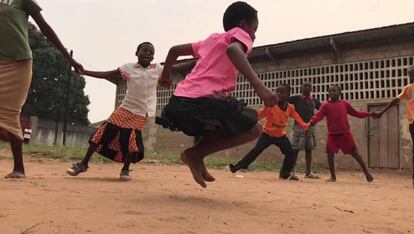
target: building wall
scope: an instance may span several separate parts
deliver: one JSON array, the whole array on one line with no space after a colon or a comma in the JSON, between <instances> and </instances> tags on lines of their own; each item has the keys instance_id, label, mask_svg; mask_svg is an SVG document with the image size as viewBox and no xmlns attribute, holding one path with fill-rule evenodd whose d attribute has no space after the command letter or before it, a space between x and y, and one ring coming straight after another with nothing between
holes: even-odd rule
<instances>
[{"instance_id":1,"label":"building wall","mask_svg":"<svg viewBox=\"0 0 414 234\"><path fill-rule=\"evenodd\" d=\"M278 58L274 56L252 63L253 67L267 87L274 88L281 83L289 83L292 87L292 95L300 93L300 86L303 81L311 81L314 85L314 94L320 101L326 101L328 88L332 84L340 84L343 90L343 98L349 100L354 107L361 110L367 110L369 104L387 103L401 91L402 87L408 83L407 68L413 64L414 48L414 41L378 46L372 46L366 45L354 48L343 49L337 54L330 52ZM192 144L192 139L179 132L171 132L156 126L151 119L144 134L147 150L154 151L164 151L179 152ZM405 106L401 104L399 110L400 124L399 128L400 140L400 168L411 168L411 140L408 130ZM367 138L367 119L357 119L350 117L350 122L355 140L363 157L367 160L368 147ZM261 102L248 82L241 75L238 79L237 91L232 95L245 99L250 106L257 108L261 107ZM317 148L314 153L315 164L326 165L325 149L326 139L326 122L322 121L317 127ZM252 142L232 149L217 153L222 156L237 159L243 156L254 146L255 142ZM158 93L158 102L157 107L158 115L166 104L175 87L175 83L172 89L159 88ZM281 160L281 155L279 150L271 146L261 156L258 160ZM337 158L338 167L352 168L358 167L352 158L338 153ZM303 165L304 159L301 153L298 163ZM177 81L183 78L175 75ZM291 128L289 125L288 132L289 137Z\"/></svg>"},{"instance_id":2,"label":"building wall","mask_svg":"<svg viewBox=\"0 0 414 234\"><path fill-rule=\"evenodd\" d=\"M58 123L49 120L39 119L35 116L30 117L30 122L32 133L30 139L30 144L47 145L62 145L63 139L63 123ZM66 146L84 147L88 147L89 145L88 141L91 135L95 132L95 128L84 126L78 126L68 125L66 133Z\"/></svg>"}]
</instances>

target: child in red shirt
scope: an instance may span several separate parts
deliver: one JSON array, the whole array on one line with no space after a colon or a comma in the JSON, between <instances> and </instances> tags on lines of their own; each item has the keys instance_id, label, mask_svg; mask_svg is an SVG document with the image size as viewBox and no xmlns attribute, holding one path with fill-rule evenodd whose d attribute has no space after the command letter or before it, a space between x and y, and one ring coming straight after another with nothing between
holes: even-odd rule
<instances>
[{"instance_id":1,"label":"child in red shirt","mask_svg":"<svg viewBox=\"0 0 414 234\"><path fill-rule=\"evenodd\" d=\"M350 130L350 126L348 120L348 115L350 115L359 118L365 118L371 116L375 118L380 116L376 113L364 112L355 110L346 100L340 100L341 90L338 85L332 85L329 90L329 96L330 100L322 105L319 110L312 118L309 123L311 126L314 125L325 118L326 116L328 128L328 136L326 150L328 157L328 163L331 175L328 181L335 182L336 178L334 162L334 154L336 153L341 149L344 154L350 154L360 165L365 175L368 182L372 182L374 179L367 169L363 160L359 153Z\"/></svg>"},{"instance_id":2,"label":"child in red shirt","mask_svg":"<svg viewBox=\"0 0 414 234\"><path fill-rule=\"evenodd\" d=\"M278 98L278 103L273 107L265 107L260 110L258 114L258 119L260 120L266 118L263 132L253 149L235 165L231 164L229 166L232 173L234 173L241 169L247 169L250 164L258 157L261 152L273 144L277 146L285 157L280 171L279 178L284 179L288 179L296 161L296 156L289 140L286 135L285 129L288 124L288 118L290 117L296 120L302 128L306 130L308 126L301 118L292 105L288 103L288 101L290 94L290 86L286 84L283 84L276 88L276 94Z\"/></svg>"}]
</instances>

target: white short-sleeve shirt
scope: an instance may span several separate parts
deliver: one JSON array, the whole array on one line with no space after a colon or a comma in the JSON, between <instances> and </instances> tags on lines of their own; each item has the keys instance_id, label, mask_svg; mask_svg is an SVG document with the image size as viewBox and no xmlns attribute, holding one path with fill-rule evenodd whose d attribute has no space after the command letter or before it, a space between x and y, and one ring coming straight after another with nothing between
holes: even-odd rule
<instances>
[{"instance_id":1,"label":"white short-sleeve shirt","mask_svg":"<svg viewBox=\"0 0 414 234\"><path fill-rule=\"evenodd\" d=\"M121 105L121 107L137 115L144 116L155 116L157 95L156 94L157 84L163 68L160 64L151 64L148 68L144 68L137 63L128 63L118 68L122 76L122 77L127 83L127 89L125 97Z\"/></svg>"}]
</instances>

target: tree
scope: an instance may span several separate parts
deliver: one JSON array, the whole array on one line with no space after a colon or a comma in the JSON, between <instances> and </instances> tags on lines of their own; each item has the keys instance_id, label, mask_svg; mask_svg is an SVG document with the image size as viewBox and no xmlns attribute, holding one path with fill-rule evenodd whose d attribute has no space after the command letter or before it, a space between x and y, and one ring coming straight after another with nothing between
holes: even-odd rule
<instances>
[{"instance_id":1,"label":"tree","mask_svg":"<svg viewBox=\"0 0 414 234\"><path fill-rule=\"evenodd\" d=\"M84 125L88 125L89 121L87 117L89 111L87 107L89 104L89 98L84 94L85 80L83 77L70 72L69 64L62 55L37 29L34 25L31 25L29 31L29 38L30 44L33 54L33 76L27 99L22 111L23 114L56 121L61 121L64 119L65 109L69 107L68 116L68 123ZM69 100L66 98L69 81L70 82L69 91Z\"/></svg>"}]
</instances>

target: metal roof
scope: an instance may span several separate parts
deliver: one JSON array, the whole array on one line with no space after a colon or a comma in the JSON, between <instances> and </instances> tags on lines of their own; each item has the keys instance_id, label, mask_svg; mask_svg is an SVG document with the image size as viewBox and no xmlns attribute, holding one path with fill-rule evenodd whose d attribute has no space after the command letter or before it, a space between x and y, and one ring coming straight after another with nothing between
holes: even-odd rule
<instances>
[{"instance_id":1,"label":"metal roof","mask_svg":"<svg viewBox=\"0 0 414 234\"><path fill-rule=\"evenodd\" d=\"M393 42L409 40L414 40L414 22L388 26L356 31L346 32L335 34L291 41L275 44L266 45L255 47L248 58L253 59L264 56L277 58L281 55L294 54L299 54L313 52L333 51L337 53L342 49L360 45L360 46L375 45L381 43Z\"/></svg>"}]
</instances>

